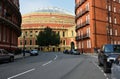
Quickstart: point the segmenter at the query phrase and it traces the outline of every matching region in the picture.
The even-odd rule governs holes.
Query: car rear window
[[[120,45],[105,45],[104,50],[106,53],[112,53],[110,52],[115,53],[120,53]]]

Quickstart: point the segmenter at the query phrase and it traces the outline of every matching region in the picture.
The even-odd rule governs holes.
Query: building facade
[[[21,14],[19,10],[19,0],[0,0],[0,48],[1,48],[9,50],[15,50],[19,47],[17,47],[18,43],[17,40],[18,42],[18,38],[21,34]]]
[[[120,44],[120,0],[75,0],[75,14],[76,30],[77,34],[76,39],[77,43],[77,47],[80,51],[89,52],[95,52],[97,48],[98,49],[102,47],[101,46],[104,44]]]
[[[42,8],[34,12],[29,13],[22,16],[23,21],[22,22],[22,35],[19,37],[18,42],[18,47],[22,49],[24,49],[24,48],[29,50],[34,49],[39,49],[43,51],[63,51],[65,49],[69,49],[71,48],[71,44],[76,45],[75,38],[76,34],[75,29],[75,25],[74,16],[67,12],[59,8],[53,7],[50,7],[46,8]],[[42,32],[44,28],[48,27],[53,28],[51,29],[57,33],[59,33],[60,37],[60,41],[61,41],[60,45],[58,47],[52,46],[51,45],[48,49],[48,47],[44,47],[40,46],[40,48],[37,44],[37,36],[41,30]]]

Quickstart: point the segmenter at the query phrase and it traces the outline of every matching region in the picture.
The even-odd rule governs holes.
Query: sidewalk
[[[15,55],[15,58],[13,59],[17,59],[27,57],[31,55],[29,53],[25,53],[25,56],[22,55],[24,54]]]
[[[96,56],[98,56],[98,53],[82,53],[85,55]]]

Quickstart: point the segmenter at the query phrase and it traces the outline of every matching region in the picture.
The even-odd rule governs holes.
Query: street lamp
[[[23,36],[23,41],[24,39],[23,46],[23,56],[25,56],[25,36]]]

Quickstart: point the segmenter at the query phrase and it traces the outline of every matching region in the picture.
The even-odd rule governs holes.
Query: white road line
[[[56,55],[57,56],[53,59],[56,60],[58,56]]]
[[[103,68],[100,68],[97,64],[93,62],[93,64],[97,66],[102,73],[104,73],[104,77],[105,75],[106,79],[110,79],[106,76],[108,75],[105,73],[104,72],[102,69]]]
[[[41,66],[43,66],[47,65],[53,62],[53,60],[56,60],[58,56],[56,54],[54,59],[49,61],[46,63]]]
[[[35,70],[35,68],[34,68],[32,69],[31,69],[27,71],[21,73],[8,78],[6,79],[11,79],[19,76],[27,73]]]
[[[51,63],[52,61],[51,59],[50,61],[42,65],[43,66],[44,66]]]

